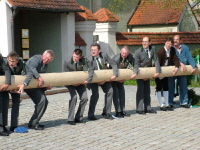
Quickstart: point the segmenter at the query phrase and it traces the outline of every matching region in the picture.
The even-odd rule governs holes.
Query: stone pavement
[[[28,133],[13,133],[8,137],[4,137],[0,136],[0,149],[3,150],[78,150],[119,150],[123,149],[127,150],[132,149],[141,150],[145,149],[150,150],[155,150],[159,149],[164,150],[195,150],[200,149],[200,108],[193,108],[187,109],[176,106],[175,112],[167,112],[159,111],[158,102],[154,93],[156,87],[151,87],[152,108],[158,110],[158,114],[150,114],[142,115],[136,114],[135,107],[136,86],[125,86],[126,92],[126,109],[131,115],[131,117],[121,119],[107,120],[101,117],[102,110],[104,103],[104,94],[100,88],[100,96],[96,110],[96,114],[99,119],[96,121],[88,121],[87,118],[88,104],[86,107],[85,115],[84,115],[87,122],[86,124],[80,124],[73,126],[67,124],[68,108],[68,102],[70,98],[69,93],[62,93],[47,96],[49,100],[49,104],[45,114],[41,120],[41,123],[45,125],[46,129],[42,131],[38,131],[30,129]],[[26,127],[34,109],[34,105],[30,99],[23,99],[20,106],[19,125]],[[196,88],[197,94],[200,94],[200,89]],[[90,96],[92,92],[88,91],[88,96]],[[114,107],[112,107],[112,114],[114,114]],[[178,98],[176,98],[176,99],[178,103]]]

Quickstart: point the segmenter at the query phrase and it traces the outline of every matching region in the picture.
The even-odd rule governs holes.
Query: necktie
[[[148,49],[145,49],[146,53],[149,59]]]
[[[101,62],[100,64],[98,57],[97,59],[96,57],[96,59],[98,63],[99,68],[101,71],[102,67]]]
[[[77,62],[73,62],[75,63],[75,70],[77,70]]]

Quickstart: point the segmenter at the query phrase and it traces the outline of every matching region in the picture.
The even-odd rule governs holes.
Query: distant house
[[[76,45],[81,43],[75,40],[75,12],[83,12],[83,11],[75,0],[56,0],[52,1],[28,0],[1,0],[0,3],[0,51],[3,56],[8,56],[7,55],[11,50],[15,50],[22,58],[24,53],[25,61],[28,56],[28,51],[30,57],[36,54],[40,54],[47,49],[51,49],[55,51],[56,57],[50,65],[48,70],[51,72],[58,72],[62,71],[62,64],[64,60],[67,57],[71,56]],[[78,34],[76,37],[78,38]]]
[[[183,1],[171,0],[173,1],[161,1],[153,0],[155,1],[146,0],[142,0],[139,4],[136,10],[133,14],[128,22],[129,30],[131,32],[177,32],[194,31],[198,31],[198,28],[199,24],[196,18],[192,13],[190,5],[187,0]]]

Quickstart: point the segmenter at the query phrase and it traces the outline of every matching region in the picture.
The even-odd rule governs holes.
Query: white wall
[[[132,26],[132,32],[177,32],[178,30],[177,26],[176,25],[172,26],[167,25],[163,26],[146,26],[136,27]]]
[[[12,51],[12,45],[11,28],[11,22],[12,12],[8,5],[6,4],[5,0],[1,0],[0,3],[0,53],[5,57],[7,56],[10,51]]]
[[[97,35],[99,35],[99,43],[101,47],[101,50],[104,52],[108,53],[109,56],[112,57],[117,53],[116,37],[117,27],[117,22],[110,22],[106,23],[96,23],[96,29],[94,33],[92,34]]]
[[[84,52],[83,50],[83,54],[86,56],[90,55],[90,47],[93,42],[93,32],[95,31],[96,25],[96,21],[77,21],[76,24],[76,29],[75,27],[76,32],[78,32],[83,40],[85,41],[87,45],[86,44],[86,48]]]

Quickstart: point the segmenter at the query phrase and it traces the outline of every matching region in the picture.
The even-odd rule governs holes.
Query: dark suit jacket
[[[35,55],[29,59],[26,64],[26,72],[27,76],[24,82],[24,83],[28,85],[31,80],[34,76],[34,78],[39,78],[40,76],[39,72],[40,73],[45,73],[47,69],[48,64],[47,66],[47,64],[43,64],[42,57],[42,55]]]
[[[117,78],[118,74],[118,69],[116,64],[115,61],[112,60],[107,54],[108,53],[101,52],[100,51],[99,56],[101,60],[101,62],[103,69],[108,69],[107,64],[107,63],[111,66],[113,70],[113,73]],[[89,61],[94,68],[94,70],[98,70],[98,68],[95,58],[93,56],[89,56],[88,59],[88,63]]]
[[[6,77],[6,82],[7,80],[10,85],[11,83],[11,75],[21,75],[22,73],[22,72],[24,65],[22,60],[20,58],[16,66],[17,67],[15,67],[12,69],[10,68],[8,63],[6,59],[5,63],[5,67],[3,69],[3,73]],[[9,69],[8,73],[6,75],[6,70],[4,69]]]
[[[175,65],[175,67],[179,68],[179,63],[180,65],[179,61],[178,56],[177,58],[176,52],[174,47],[171,47],[170,51],[170,55],[169,58],[168,58],[167,58],[165,49],[164,47],[160,49],[159,49],[157,53],[158,58],[159,60],[160,66],[165,66],[165,61],[168,59],[168,66],[171,66]]]
[[[88,62],[86,58],[82,57],[79,61],[78,63],[77,61],[77,69],[76,66],[72,58],[73,57],[71,57],[67,58],[64,62],[64,70],[65,72],[74,71],[84,71],[84,67],[88,68],[88,73],[89,73],[87,81],[88,82],[90,83],[92,81],[94,72],[94,68],[91,64],[91,63]]]
[[[139,67],[154,67],[155,65],[156,69],[156,73],[161,73],[161,69],[159,61],[157,57],[156,50],[155,52],[155,47],[150,45],[149,47],[150,57],[149,59],[146,53],[143,48],[143,47],[140,48],[136,50],[135,54],[135,58],[134,73],[138,74],[139,72]]]
[[[123,63],[122,64],[123,59],[124,58],[122,58],[120,53],[116,54],[112,59],[116,62],[118,68],[121,69],[126,69],[130,63],[133,67],[134,65],[134,61],[135,61],[132,54],[128,53],[130,54],[125,58],[125,62]]]

